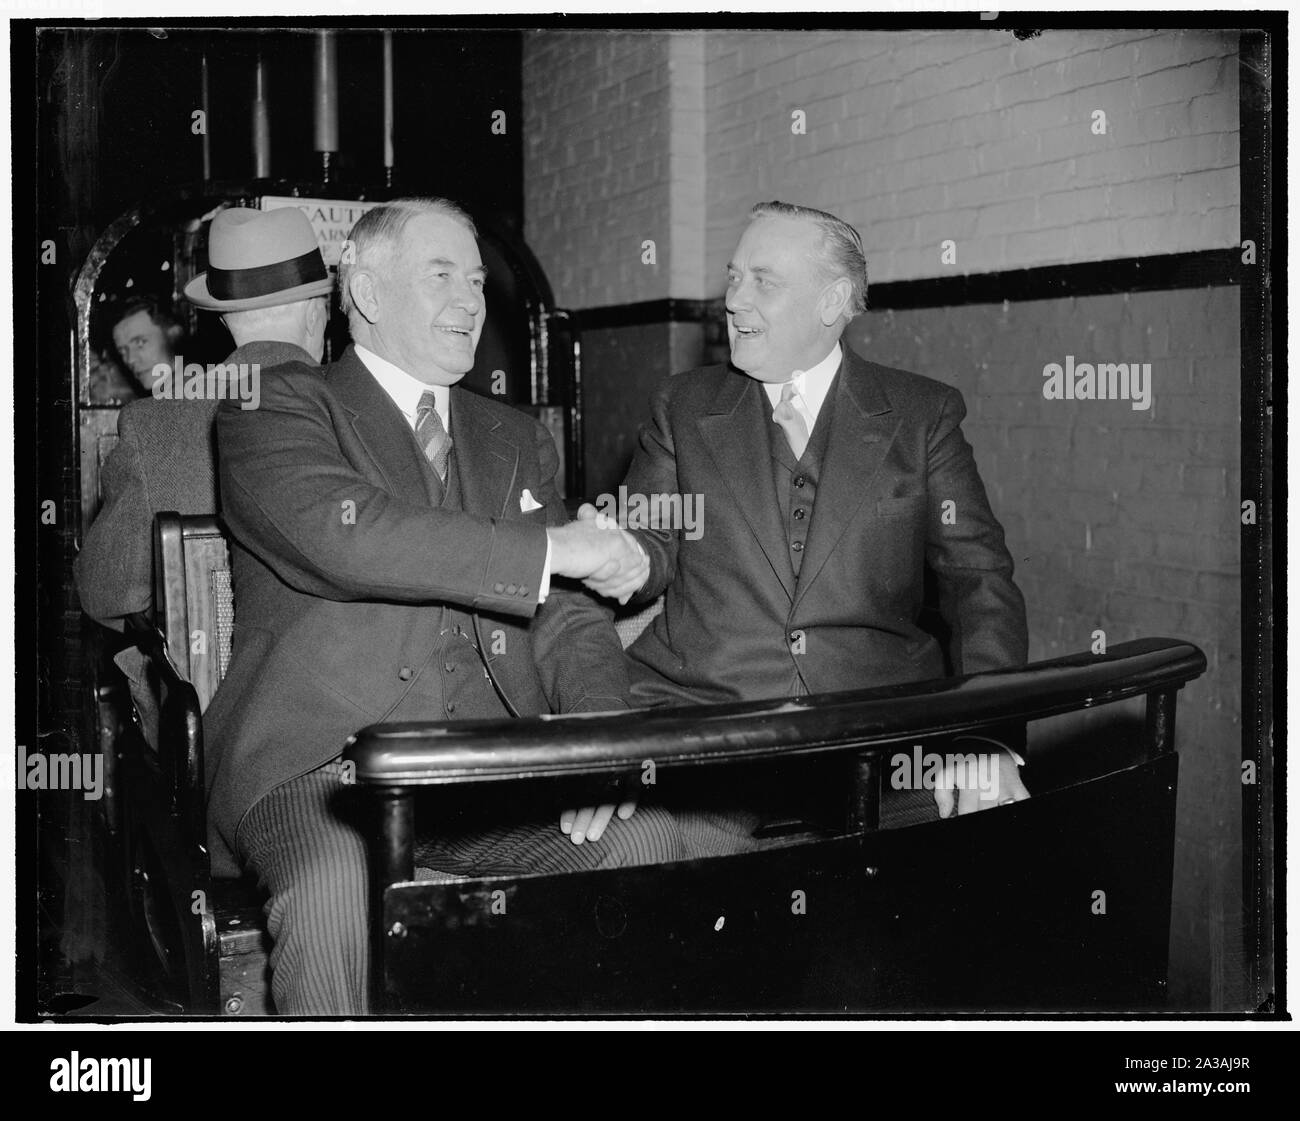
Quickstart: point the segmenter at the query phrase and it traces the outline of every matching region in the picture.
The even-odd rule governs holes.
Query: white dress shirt
[[[353,343],[355,352],[368,370],[401,412],[414,433],[416,426],[419,401],[426,391],[432,391],[435,399],[435,408],[446,431],[451,434],[451,425],[449,387],[442,385],[429,385],[417,379],[402,369],[359,344]],[[544,602],[549,593],[551,578],[551,545],[548,533],[543,574],[541,578],[538,603]]]
[[[792,401],[792,405],[805,421],[810,437],[841,361],[842,355],[841,345],[837,342],[829,354],[822,360],[807,371],[795,370],[791,378],[797,396]],[[774,410],[779,403],[784,383],[762,382]]]
[[[420,381],[392,363],[358,344],[353,344],[356,354],[401,412],[414,433],[417,422],[417,413],[419,402],[424,393],[431,390],[434,394],[436,411],[446,431],[451,434],[451,421],[449,409],[449,387],[441,385],[430,385]]]

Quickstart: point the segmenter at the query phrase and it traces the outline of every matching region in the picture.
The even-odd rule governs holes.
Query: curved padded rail
[[[1206,670],[1206,658],[1199,648],[1183,641],[1153,638],[1119,644],[1103,655],[1077,654],[1016,669],[888,687],[755,702],[703,705],[584,715],[544,716],[514,720],[376,724],[349,739],[343,758],[354,762],[357,781],[387,787],[475,783],[564,775],[595,775],[632,770],[644,763],[717,763],[850,749],[867,750],[906,740],[969,731],[1001,723],[1022,722],[1147,694],[1168,695]],[[1168,749],[1173,714],[1153,716],[1158,750]]]

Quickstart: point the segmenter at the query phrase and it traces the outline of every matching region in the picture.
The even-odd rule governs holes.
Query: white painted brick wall
[[[669,257],[670,79],[667,35],[652,33],[548,32],[526,37],[523,64],[526,233],[562,305],[581,308],[670,296],[667,264]],[[641,264],[643,240],[656,239],[657,265]]]
[[[673,296],[695,298],[720,295],[724,267],[752,203],[773,197],[827,208],[858,225],[865,236],[872,282],[1232,246],[1239,241],[1237,65],[1235,32],[1051,31],[1022,43],[1001,30],[951,32],[544,32],[524,38],[526,233],[564,304],[579,308]],[[647,237],[656,239],[658,266],[641,265],[640,245]],[[956,267],[940,263],[940,242],[957,241]],[[791,134],[791,112],[807,113],[807,135]],[[1106,112],[1106,135],[1090,131],[1095,109]]]
[[[704,225],[707,208],[707,138],[705,33],[697,32],[670,36],[668,51],[668,67],[670,75],[670,235],[668,240],[669,294],[680,298],[702,298],[708,288],[705,272]]]
[[[719,276],[752,203],[771,196],[830,209],[859,226],[867,245],[873,282],[1230,246],[1239,240],[1236,35],[1216,32],[1052,32],[1021,43],[1000,30],[901,34],[843,33],[796,35],[716,32],[707,36],[709,133],[707,270]],[[807,112],[808,135],[790,135],[790,111]],[[940,263],[940,242],[957,241],[956,267]],[[1090,131],[1095,109],[1106,112],[1106,135]]]

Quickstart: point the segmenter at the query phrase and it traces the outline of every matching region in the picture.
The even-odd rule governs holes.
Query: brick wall
[[[858,226],[864,236],[873,280],[892,280],[1228,246],[1238,242],[1237,35],[1217,32],[1051,31],[1023,42],[1000,30],[924,33],[710,34],[707,38],[708,180],[708,275],[719,279],[751,203],[775,197],[829,209]],[[942,264],[940,244],[948,238],[956,242],[956,265]],[[796,109],[806,114],[806,135],[791,132]],[[1105,134],[1094,133],[1093,113],[1105,112]]]
[[[1016,579],[1026,598],[1033,661],[1089,648],[1094,630],[1104,630],[1108,644],[1152,635],[1188,639],[1206,651],[1209,671],[1179,695],[1178,730],[1180,773],[1171,950],[1171,1007],[1203,1007],[1238,996],[1226,962],[1239,955],[1241,832],[1240,491],[1238,291],[1232,287],[868,314],[854,323],[850,344],[874,360],[932,376],[960,388],[970,410],[963,426],[1017,565]],[[1123,401],[1049,401],[1042,396],[1043,366],[1068,354],[1080,361],[1140,361],[1152,363],[1152,406],[1146,412]],[[1091,721],[1094,733],[1122,714],[1105,708]]]
[[[526,235],[549,278],[560,306],[580,309],[674,297],[700,298],[706,294],[703,247],[706,206],[705,36],[701,33],[588,33],[548,32],[524,39]],[[700,361],[702,328],[694,324],[662,323],[583,331],[582,342],[587,417],[586,448],[588,495],[616,489],[625,470],[646,392],[657,380]]]
[[[723,269],[753,202],[777,197],[831,209],[862,229],[873,282],[1228,247],[1240,241],[1236,34],[1209,32],[1050,32],[1023,43],[998,30],[931,33],[732,33],[579,36],[551,31],[525,40],[526,234],[565,303],[578,309],[657,298],[714,298],[723,293]],[[937,377],[962,389],[971,412],[965,427],[1015,556],[1027,601],[1034,659],[1087,648],[1100,627],[1111,644],[1144,635],[1183,636],[1206,649],[1210,672],[1179,696],[1180,785],[1170,979],[1172,1008],[1239,1008],[1240,806],[1239,309],[1236,289],[1218,288],[868,314],[851,328],[852,342],[870,358]],[[620,480],[640,412],[662,374],[695,364],[688,351],[711,332],[664,326],[595,331],[587,347],[589,480],[604,490]],[[1044,400],[1042,366],[1071,354],[1079,361],[1152,362],[1155,400],[1147,412],[1123,403]],[[659,273],[640,272],[634,251],[658,221]],[[657,155],[662,161],[657,189],[627,173]],[[955,242],[956,263],[941,263],[943,240]],[[805,113],[806,135],[790,130],[795,110]],[[1095,110],[1105,112],[1105,134],[1093,132]],[[688,170],[703,151],[703,178]]]
[[[1210,31],[1050,31],[1026,42],[991,30],[929,33],[545,32],[525,37],[524,49],[526,229],[562,303],[581,308],[663,297],[704,298],[721,294],[723,268],[751,203],[774,196],[824,207],[859,225],[865,236],[874,281],[1229,246],[1238,240],[1236,35]],[[657,265],[641,264],[641,243],[656,240]],[[942,263],[940,244],[956,242],[956,264]],[[792,132],[794,111],[805,114],[805,134]],[[1096,111],[1105,113],[1105,134],[1094,132]]]
[[[702,34],[550,32],[527,38],[524,52],[526,233],[549,277],[561,305],[581,308],[695,294],[703,287],[701,246],[705,195],[704,41]],[[654,241],[654,263],[648,263],[645,241]]]
[[[1225,247],[1239,240],[1236,36],[1221,32],[1051,31],[1027,42],[992,30],[930,33],[542,32],[524,37],[525,231],[563,306],[582,309],[672,297],[703,300],[721,296],[725,265],[753,202],[776,196],[831,209],[857,224],[865,236],[872,282]],[[668,369],[662,349],[634,356],[596,333],[586,340],[595,355],[589,379],[616,381],[621,393],[643,401]],[[613,438],[587,454],[593,480],[602,486],[625,468],[627,442]],[[941,263],[942,242],[954,242],[955,264]],[[806,134],[791,132],[795,110],[805,113]],[[644,241],[655,241],[655,264],[643,264]],[[1105,134],[1093,132],[1093,111],[1105,112]]]
[[[669,296],[666,260],[650,267],[641,265],[641,241],[651,237],[668,249],[669,76],[666,37],[648,34],[553,33],[525,38],[524,81],[526,232],[562,304],[579,308]]]

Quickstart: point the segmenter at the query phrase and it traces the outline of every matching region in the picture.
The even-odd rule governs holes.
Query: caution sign
[[[366,211],[380,204],[376,202],[350,201],[278,196],[263,196],[260,201],[263,211],[292,206],[299,208],[309,219],[316,233],[319,246],[326,266],[331,269],[337,268],[345,241],[353,225]]]

